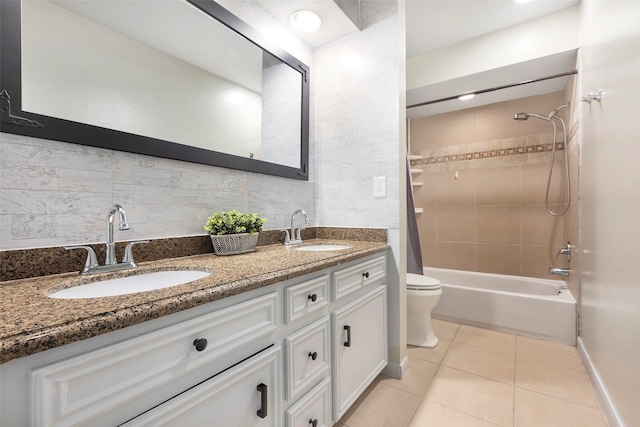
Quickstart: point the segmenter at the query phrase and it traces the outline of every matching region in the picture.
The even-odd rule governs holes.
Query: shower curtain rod
[[[481,94],[503,89],[529,84],[566,76],[573,75],[577,74],[579,72],[575,69],[570,71],[562,73],[535,79],[522,81],[521,82],[504,85],[486,89],[471,91],[467,92],[457,95],[439,99],[424,102],[407,106],[406,108],[414,108],[441,102],[457,99],[461,96],[475,94]]]

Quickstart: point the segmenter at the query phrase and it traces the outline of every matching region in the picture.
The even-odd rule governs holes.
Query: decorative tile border
[[[455,154],[435,157],[430,157],[417,160],[411,160],[411,165],[422,165],[444,163],[469,160],[474,160],[526,154],[535,153],[549,152],[553,150],[553,146],[552,142],[547,144],[541,144],[517,147],[496,149],[459,154]],[[556,144],[556,150],[564,150],[564,143],[560,142]]]

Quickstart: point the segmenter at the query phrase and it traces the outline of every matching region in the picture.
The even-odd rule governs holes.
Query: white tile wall
[[[105,218],[110,205],[117,202],[125,208],[131,227],[129,232],[116,232],[116,240],[166,237],[205,234],[202,228],[208,215],[213,211],[234,208],[244,211],[258,212],[269,219],[265,229],[280,228],[294,209],[302,206],[315,220],[314,183],[280,178],[172,160],[0,133],[0,153],[2,174],[0,178],[0,250],[17,249],[104,241]]]

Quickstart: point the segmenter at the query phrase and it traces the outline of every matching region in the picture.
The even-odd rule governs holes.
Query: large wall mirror
[[[272,45],[257,32],[211,0],[1,0],[2,131],[11,133],[212,165],[304,180],[308,179],[309,68],[286,52]]]

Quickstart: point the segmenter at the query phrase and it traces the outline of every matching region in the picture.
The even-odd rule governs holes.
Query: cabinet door
[[[349,303],[332,313],[333,345],[333,405],[334,421],[337,421],[387,364],[387,331],[386,308],[386,287],[383,285]]]
[[[280,427],[281,410],[280,399],[281,392],[280,379],[282,375],[280,367],[281,365],[280,346],[266,350],[236,366],[180,394],[166,402],[122,425],[128,427],[135,426],[216,427]]]

